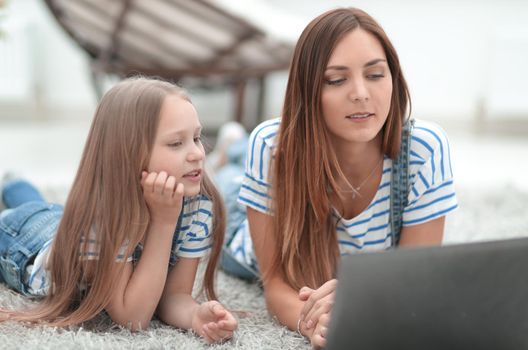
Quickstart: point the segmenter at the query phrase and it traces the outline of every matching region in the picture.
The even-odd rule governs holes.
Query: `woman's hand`
[[[228,311],[217,301],[208,301],[201,304],[196,308],[192,318],[192,330],[204,338],[207,343],[221,342],[230,339],[233,335],[234,330],[237,328],[238,323],[232,314]]]
[[[332,279],[323,284],[322,286],[315,290],[304,286],[299,292],[299,299],[305,302],[300,315],[300,322],[303,329],[310,330],[314,327],[316,327],[322,315],[326,314],[330,314],[333,304],[335,296],[335,291],[337,287],[337,279]]]
[[[315,349],[320,349],[325,347],[327,342],[326,338],[328,333],[328,329],[330,321],[330,313],[323,313],[319,318],[317,324],[309,338],[312,346]]]
[[[149,209],[152,221],[165,224],[176,224],[181,211],[184,188],[182,183],[176,184],[176,180],[174,176],[170,176],[164,171],[159,173],[142,171],[141,183],[145,200]]]

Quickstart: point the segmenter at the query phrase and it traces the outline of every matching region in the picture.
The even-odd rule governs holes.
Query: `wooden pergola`
[[[150,76],[157,76],[189,86],[203,88],[229,87],[233,92],[236,101],[233,119],[243,123],[246,86],[250,80],[256,80],[258,88],[257,116],[261,119],[265,97],[265,78],[270,72],[288,69],[294,43],[272,37],[252,23],[231,13],[212,0],[44,0],[63,29],[88,53],[91,61],[92,82],[99,98],[103,92],[102,81],[107,74],[122,77],[140,74]]]

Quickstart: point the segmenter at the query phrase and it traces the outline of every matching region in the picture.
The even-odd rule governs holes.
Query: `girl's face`
[[[375,36],[361,29],[357,28],[344,36],[338,43],[330,57],[325,72],[325,79],[322,91],[322,105],[324,120],[337,145],[356,143],[364,143],[372,141],[382,128],[387,118],[390,107],[392,90],[392,78],[383,48]]]
[[[201,127],[196,110],[190,102],[179,96],[175,95],[168,95],[165,99],[162,106],[160,114],[160,120],[154,143],[148,168],[149,172],[159,172],[164,171],[175,177],[177,183],[183,183],[184,187],[184,196],[193,196],[199,194],[201,181],[203,174],[203,164],[205,156],[205,152],[201,140]]]

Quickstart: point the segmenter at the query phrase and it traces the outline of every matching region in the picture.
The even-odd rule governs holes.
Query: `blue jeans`
[[[47,203],[35,187],[26,181],[22,180],[16,180],[5,184],[1,195],[6,208],[0,214],[0,282],[6,283],[10,288],[29,296],[24,280],[27,265],[31,263],[44,244],[54,237],[63,212],[63,206]]]
[[[224,244],[220,260],[220,266],[226,272],[246,280],[253,281],[259,279],[259,273],[249,266],[235,259],[227,248],[240,225],[247,218],[245,206],[237,202],[237,200],[241,185],[241,181],[244,174],[247,145],[247,139],[242,139],[230,146],[227,151],[228,163],[215,173],[215,181],[225,203],[227,223],[226,224],[226,232]]]

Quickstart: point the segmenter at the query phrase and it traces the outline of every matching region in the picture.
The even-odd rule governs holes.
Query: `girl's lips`
[[[201,179],[201,172],[203,172],[199,169],[197,169],[183,175],[183,178],[195,182],[199,182]]]

